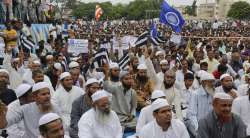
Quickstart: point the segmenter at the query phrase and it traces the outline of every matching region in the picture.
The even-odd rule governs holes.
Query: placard
[[[79,54],[84,53],[88,53],[88,40],[82,39],[69,39],[68,42],[69,46],[68,44],[68,52],[71,53]]]

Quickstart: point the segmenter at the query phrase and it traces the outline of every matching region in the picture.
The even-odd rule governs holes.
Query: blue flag
[[[172,30],[176,32],[181,32],[182,27],[185,23],[185,21],[182,16],[179,12],[180,11],[178,11],[169,5],[166,0],[164,0],[161,6],[160,18],[160,22],[165,24],[171,26]]]
[[[157,27],[155,23],[152,23],[150,31],[150,36],[154,38],[157,38],[158,34],[157,29]]]

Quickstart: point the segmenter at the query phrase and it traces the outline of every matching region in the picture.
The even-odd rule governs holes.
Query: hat
[[[48,55],[47,54],[46,59],[53,58],[53,55]]]
[[[71,69],[77,67],[79,67],[79,63],[78,63],[74,61],[72,61],[69,65],[70,70]]]
[[[48,113],[44,115],[39,119],[39,126],[41,126],[49,123],[58,119],[60,119],[60,116],[55,113]]]
[[[121,71],[119,75],[120,80],[121,79],[125,76],[129,74],[129,72],[127,71]]]
[[[0,69],[0,73],[5,73],[9,75],[9,72],[5,69]]]
[[[91,97],[93,102],[95,102],[100,99],[105,97],[109,97],[111,95],[109,94],[108,93],[108,92],[104,90],[100,90],[96,91],[94,94],[93,93]]]
[[[62,67],[61,63],[60,63],[56,62],[58,63],[54,63],[54,65],[53,65],[55,69],[60,70],[62,69]]]
[[[198,75],[200,75],[200,79],[201,81],[206,80],[215,80],[214,76],[210,73],[206,72],[202,72],[202,73]]]
[[[147,70],[147,66],[145,64],[141,64],[139,65],[138,65],[137,69],[140,70]]]
[[[35,84],[34,83],[32,90],[32,92],[36,92],[38,90],[45,88],[49,88],[49,84],[46,82],[39,82]]]
[[[168,61],[166,60],[161,60],[160,63],[160,65],[164,64],[168,64]]]
[[[161,90],[155,90],[152,92],[151,99],[156,99],[161,97],[165,97],[166,96],[164,92]]]
[[[156,100],[152,103],[151,108],[152,106],[152,111],[154,111],[163,107],[168,106],[169,106],[169,104],[167,100],[162,98],[160,98]]]
[[[33,61],[34,64],[38,64],[41,65],[41,62],[37,60]]]
[[[85,86],[87,86],[94,83],[100,83],[97,79],[93,78],[90,78],[90,80],[89,78],[85,84]]]
[[[233,99],[229,94],[222,92],[218,92],[214,94],[213,99],[217,99],[228,100],[232,100]]]
[[[21,84],[16,88],[15,92],[17,97],[18,98],[22,96],[32,88],[32,86],[28,84]]]
[[[109,67],[110,69],[119,68],[119,67],[118,63],[110,63]]]
[[[164,52],[162,51],[157,51],[155,54],[155,56],[159,56],[160,54],[164,54]]]
[[[70,77],[72,75],[68,72],[65,72],[60,75],[60,79],[58,80],[61,80],[67,77]]]
[[[221,82],[224,78],[229,77],[233,80],[232,76],[228,74],[224,74],[220,76],[220,80]]]

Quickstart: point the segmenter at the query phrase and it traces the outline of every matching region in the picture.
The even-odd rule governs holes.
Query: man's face
[[[157,58],[158,58],[158,61],[164,60],[164,54],[159,54]]]
[[[122,78],[122,82],[123,86],[127,88],[131,88],[133,79],[132,80],[132,76],[129,74],[127,75],[126,75]]]
[[[37,92],[35,94],[35,100],[38,104],[45,105],[46,106],[51,105],[50,100],[51,97],[49,88],[45,88],[41,89]]]
[[[8,84],[9,82],[9,75],[8,74],[4,72],[0,72],[0,81],[3,81]]]
[[[157,123],[166,124],[170,123],[172,118],[172,113],[171,106],[167,106],[162,108],[161,108],[157,111],[159,112],[154,112],[154,116],[156,119]]]
[[[225,77],[224,80],[223,78],[221,82],[223,87],[228,88],[232,88],[233,84],[232,78],[228,76],[229,77]]]
[[[37,73],[39,74],[35,74],[37,75],[33,77],[33,79],[35,83],[39,82],[43,82],[44,80],[44,74],[40,73]]]
[[[214,80],[205,80],[205,85],[209,88],[214,88]]]
[[[230,116],[231,115],[231,111],[232,103],[233,100],[229,100],[215,99],[213,102],[213,106],[216,113],[220,116],[226,118]]]
[[[72,70],[74,71],[70,71],[71,76],[73,80],[73,82],[76,82],[78,79],[80,74],[81,73],[76,70]]]
[[[167,64],[161,64],[160,66],[163,73],[164,73],[169,69],[169,65]]]
[[[109,113],[110,111],[110,102],[108,98],[109,97],[105,97],[101,99],[96,102],[96,105],[99,110],[105,113]]]
[[[41,65],[39,64],[37,64],[33,63],[32,66],[32,70],[35,70],[40,69]]]
[[[185,59],[183,62],[182,60],[182,69],[187,70],[188,68],[188,63]]]
[[[48,66],[49,65],[53,65],[53,56],[52,58],[48,58],[46,59],[47,61]]]
[[[96,92],[96,91],[100,89],[100,84],[98,83],[93,83],[87,86],[87,91],[89,95],[90,96]]]
[[[142,69],[138,70],[138,77],[144,79],[146,79],[147,75],[147,70],[143,70]]]
[[[192,86],[194,80],[192,79],[185,79],[184,82],[185,82],[185,86],[188,88]]]
[[[112,69],[111,70],[111,75],[114,77],[119,77],[120,69],[118,68],[114,68]]]
[[[137,69],[137,67],[139,64],[139,60],[137,59],[135,59],[132,64],[133,68],[136,69]]]
[[[207,55],[209,59],[213,59],[214,58],[214,54],[212,50],[208,51]]]
[[[172,86],[175,82],[175,76],[172,74],[170,74],[166,72],[164,76],[165,82],[167,84]]]
[[[46,125],[47,129],[48,130],[46,134],[46,138],[64,138],[64,130],[62,122],[59,118],[58,120],[56,120]]]
[[[73,80],[71,76],[67,76],[69,77],[65,77],[62,81],[62,84],[64,88],[66,88],[71,89],[73,85]]]

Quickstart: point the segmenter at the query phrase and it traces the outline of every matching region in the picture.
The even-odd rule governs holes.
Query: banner
[[[79,54],[84,53],[88,53],[88,40],[82,39],[69,39],[68,42],[68,52],[71,53]]]

